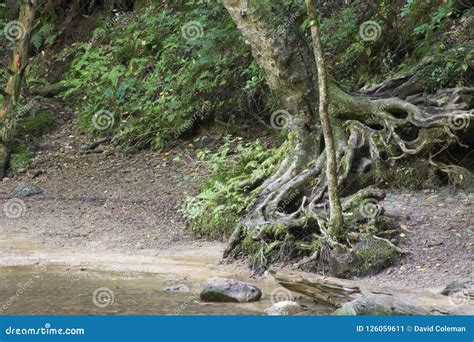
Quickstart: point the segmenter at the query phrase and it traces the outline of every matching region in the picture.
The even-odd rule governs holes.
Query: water
[[[47,247],[40,242],[29,239],[0,236],[0,315],[195,315],[262,315],[265,309],[272,305],[272,292],[278,289],[276,297],[280,300],[294,299],[313,308],[310,314],[326,314],[331,312],[329,308],[316,306],[308,299],[295,297],[270,279],[262,280],[249,279],[249,273],[240,268],[232,266],[217,266],[222,250],[212,247],[195,250],[191,249],[173,250],[171,254],[163,252],[159,255],[152,254],[136,255],[102,252],[92,252],[88,250]],[[207,303],[199,301],[199,294],[202,284],[211,276],[227,277],[251,282],[262,290],[263,294],[261,301],[251,303]],[[189,287],[190,292],[183,293],[170,293],[162,291],[165,286],[184,284]]]
[[[62,266],[12,266],[0,268],[0,309],[4,315],[160,315],[263,315],[263,310],[271,305],[270,297],[268,293],[260,302],[246,304],[226,303],[204,303],[199,301],[199,291],[200,285],[189,280],[182,282],[190,288],[191,292],[185,293],[168,293],[160,290],[171,283],[156,274],[133,272],[100,271],[77,268],[69,268]],[[94,296],[95,290],[103,295]]]

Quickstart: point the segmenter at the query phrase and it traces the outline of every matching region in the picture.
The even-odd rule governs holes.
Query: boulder
[[[15,189],[11,194],[10,198],[23,198],[35,195],[42,194],[43,190],[37,186],[28,184],[24,182],[21,182]]]
[[[302,312],[307,310],[307,308],[294,301],[282,301],[272,305],[272,306],[264,310],[265,314],[272,316],[279,316],[294,315]]]
[[[205,283],[201,292],[200,295],[201,300],[209,302],[234,302],[243,303],[257,301],[262,297],[262,291],[252,284],[236,280],[216,277],[212,277]]]

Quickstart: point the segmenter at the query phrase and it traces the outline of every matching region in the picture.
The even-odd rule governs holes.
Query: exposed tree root
[[[303,143],[298,130],[293,130],[293,149],[279,166],[273,176],[266,180],[260,189],[260,194],[242,222],[232,235],[224,255],[226,257],[249,252],[248,245],[253,249],[259,246],[257,266],[263,267],[272,262],[289,260],[306,255],[311,256],[298,262],[299,267],[314,269],[314,264],[333,258],[332,251],[336,250],[347,259],[358,243],[368,237],[383,243],[387,248],[400,255],[405,253],[386,238],[395,235],[396,231],[383,214],[384,210],[379,203],[385,195],[382,190],[374,188],[363,189],[343,199],[344,216],[350,224],[350,229],[343,240],[338,240],[328,232],[328,216],[327,181],[324,173],[326,160],[325,150],[315,153],[310,161],[301,157],[307,151],[308,145]],[[396,162],[409,156],[425,156],[429,163],[455,180],[462,180],[468,171],[457,166],[447,165],[433,160],[433,154],[452,144],[465,146],[458,136],[459,131],[472,131],[474,116],[472,109],[474,88],[444,89],[433,95],[413,94],[405,99],[386,97],[392,86],[402,90],[404,82],[390,81],[371,89],[370,93],[380,95],[376,97],[361,94],[347,95],[336,87],[332,86],[333,106],[333,121],[336,127],[336,139],[338,166],[338,182],[341,189],[345,189],[351,174],[367,172],[379,162],[393,167]],[[403,79],[407,82],[412,79],[407,77]]]
[[[328,226],[328,208],[327,181],[325,173],[327,160],[318,119],[318,73],[312,49],[301,33],[297,24],[277,27],[278,19],[287,17],[287,8],[282,1],[274,1],[271,6],[262,6],[258,3],[241,0],[221,0],[251,48],[253,55],[264,73],[268,84],[283,109],[288,112],[288,126],[292,147],[273,175],[260,186],[257,198],[231,237],[224,256],[229,257],[244,254],[256,256],[255,265],[261,267],[279,261],[287,261],[312,256],[313,261],[351,259],[354,250],[370,245],[387,247],[387,253],[381,250],[378,256],[392,260],[393,253],[400,254],[390,240],[396,231],[378,203],[384,195],[377,189],[364,190],[354,195],[359,189],[352,189],[353,175],[376,171],[383,166],[393,167],[398,161],[416,157],[439,162],[437,152],[453,144],[465,145],[462,132],[473,131],[473,88],[445,89],[433,95],[426,95],[417,77],[417,70],[431,61],[425,58],[418,67],[393,79],[354,94],[348,94],[334,83],[328,83],[330,120],[334,135],[338,173],[338,185],[345,204],[344,209],[345,233],[334,237]],[[452,168],[437,164],[440,171],[454,172]],[[382,267],[386,264],[381,260],[375,267]]]

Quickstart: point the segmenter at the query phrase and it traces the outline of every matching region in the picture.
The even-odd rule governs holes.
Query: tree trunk
[[[224,257],[250,254],[254,256],[258,267],[312,253],[310,260],[317,262],[327,253],[327,249],[349,251],[363,238],[373,235],[376,240],[389,234],[393,227],[384,228],[377,223],[383,219],[381,208],[363,207],[379,196],[379,191],[373,189],[363,190],[345,200],[344,215],[349,215],[355,223],[347,230],[337,232],[342,217],[335,216],[329,219],[326,210],[328,199],[335,215],[339,212],[336,186],[343,187],[349,175],[365,172],[375,165],[386,164],[391,166],[400,159],[421,154],[437,154],[434,148],[463,142],[457,137],[461,130],[472,130],[474,125],[468,125],[474,118],[472,107],[473,88],[447,89],[430,96],[412,91],[402,99],[388,95],[404,93],[413,77],[409,74],[373,87],[366,93],[349,94],[343,91],[330,78],[326,88],[330,103],[325,103],[325,88],[323,83],[322,103],[318,104],[318,70],[313,53],[319,59],[322,54],[319,46],[313,50],[299,30],[300,14],[294,14],[288,20],[288,13],[295,13],[294,7],[290,12],[282,0],[267,1],[221,0],[251,48],[254,57],[263,71],[273,93],[278,99],[288,122],[290,150],[272,175],[259,186],[259,195],[229,239]],[[329,120],[321,120],[324,129],[328,134],[331,126],[334,134],[334,147],[328,138],[323,151],[320,146],[321,135],[320,124],[317,113],[319,105],[323,114],[329,106]],[[428,158],[441,171],[456,174],[462,168],[449,168]],[[415,138],[401,135],[406,131],[414,132]],[[324,79],[324,69],[320,69],[320,78]],[[332,176],[335,168],[337,173],[337,182]],[[312,31],[317,35],[317,26],[312,25]],[[458,125],[458,121],[467,122],[467,125]],[[323,170],[329,170],[329,178]]]
[[[306,295],[318,302],[327,304],[337,308],[336,314],[347,315],[474,315],[473,299],[474,294],[471,290],[460,287],[454,292],[448,292],[442,291],[445,295],[424,290],[418,290],[398,289],[390,287],[382,287],[362,281],[341,279],[301,272],[297,272],[285,269],[281,270],[272,269],[276,280],[284,287],[292,291]]]
[[[0,112],[1,142],[0,140],[0,179],[4,177],[5,170],[8,159],[8,146],[12,139],[14,134],[15,128],[18,122],[17,111],[18,100],[20,96],[22,83],[23,83],[25,70],[28,63],[28,57],[29,46],[35,13],[35,8],[37,4],[37,0],[21,0],[20,6],[19,23],[15,23],[15,28],[10,31],[9,39],[15,42],[11,67],[10,71],[11,75],[3,93],[3,108]]]
[[[325,144],[327,160],[327,166],[326,175],[328,186],[329,206],[330,208],[328,229],[330,234],[336,239],[343,237],[345,232],[343,215],[341,203],[338,189],[336,149],[329,115],[328,111],[329,105],[328,91],[326,69],[323,53],[323,48],[321,42],[321,37],[319,21],[315,5],[313,0],[306,0],[306,5],[310,22],[315,58],[318,70],[319,92],[319,113],[321,121]]]

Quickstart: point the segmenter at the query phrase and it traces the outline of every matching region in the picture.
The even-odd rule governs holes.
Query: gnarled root
[[[459,137],[461,132],[472,131],[474,116],[472,109],[474,88],[445,89],[433,95],[410,93],[405,100],[390,96],[390,87],[403,88],[403,83],[411,79],[405,78],[373,88],[369,93],[378,97],[357,94],[352,96],[345,93],[335,86],[331,87],[333,106],[333,126],[335,131],[338,165],[338,182],[341,194],[348,195],[342,200],[344,214],[348,228],[344,237],[337,239],[328,233],[328,214],[327,185],[325,173],[326,152],[308,148],[308,137],[300,130],[295,130],[294,150],[284,159],[273,176],[265,181],[255,203],[231,236],[224,257],[234,256],[240,253],[258,255],[258,266],[265,266],[269,263],[307,257],[297,264],[301,267],[319,271],[336,259],[354,260],[354,251],[368,246],[376,250],[374,246],[387,248],[373,258],[369,255],[370,263],[375,264],[377,270],[387,265],[386,261],[391,262],[403,254],[389,239],[396,235],[396,230],[385,215],[380,202],[386,196],[382,190],[370,187],[359,191],[351,189],[350,175],[363,173],[380,163],[392,166],[399,160],[425,153],[432,166],[456,179],[461,168],[444,164],[434,159],[438,152],[453,144],[465,146]],[[352,275],[343,267],[341,272],[329,271],[340,276]],[[365,267],[362,260],[356,260],[359,270]],[[374,268],[361,271],[368,273],[374,272]],[[386,257],[385,261],[375,259]],[[321,260],[327,264],[321,266]]]

